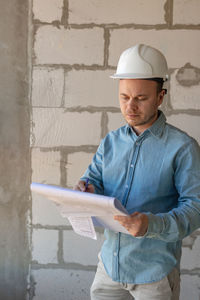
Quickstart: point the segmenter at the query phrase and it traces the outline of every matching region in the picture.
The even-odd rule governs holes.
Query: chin
[[[127,123],[132,127],[136,127],[134,126],[140,125],[135,122],[127,121]]]

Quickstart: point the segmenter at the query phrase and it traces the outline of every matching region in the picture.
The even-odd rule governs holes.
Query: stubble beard
[[[147,124],[150,123],[151,125],[150,124],[149,128],[150,126],[156,121],[158,114],[157,110],[155,113],[151,115],[148,119],[145,120],[141,120],[137,122],[136,119],[134,123],[134,120],[128,122],[126,119],[126,121],[130,126],[134,128],[135,127],[142,126]],[[154,120],[154,122],[152,122],[153,120]],[[153,123],[151,124],[151,122]]]

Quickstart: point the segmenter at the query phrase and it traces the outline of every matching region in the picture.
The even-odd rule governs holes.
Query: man
[[[180,283],[179,272],[182,239],[200,226],[200,149],[196,141],[180,130],[166,123],[166,119],[163,113],[158,109],[164,98],[163,82],[167,79],[168,68],[165,58],[157,49],[141,44],[128,49],[122,53],[118,64],[117,71],[112,77],[119,79],[119,98],[121,111],[128,124],[115,131],[109,133],[102,141],[95,155],[91,164],[75,188],[84,192],[86,179],[89,178],[88,192],[97,193],[118,198],[129,212],[130,216],[114,216],[115,220],[119,221],[131,234],[117,233],[105,229],[106,239],[102,247],[96,274],[91,290],[91,299],[96,300],[116,299],[121,300],[131,299],[142,300],[171,300],[178,300]]]

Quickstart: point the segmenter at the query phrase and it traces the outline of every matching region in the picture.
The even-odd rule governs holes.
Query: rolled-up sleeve
[[[191,139],[191,141],[182,147],[177,154],[174,162],[175,166],[174,178],[175,186],[177,190],[179,195],[178,202],[178,206],[167,213],[157,214],[147,213],[149,221],[148,231],[144,237],[160,239],[169,242],[174,242],[182,239],[191,233],[195,230],[200,227],[200,148],[195,140]]]

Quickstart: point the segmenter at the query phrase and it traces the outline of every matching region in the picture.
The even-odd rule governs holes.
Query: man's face
[[[133,128],[137,134],[141,133],[153,124],[157,118],[158,106],[162,103],[164,96],[164,91],[161,91],[158,95],[157,90],[157,84],[155,81],[151,81],[142,79],[124,79],[119,81],[119,98],[121,111],[128,124],[133,127]]]

